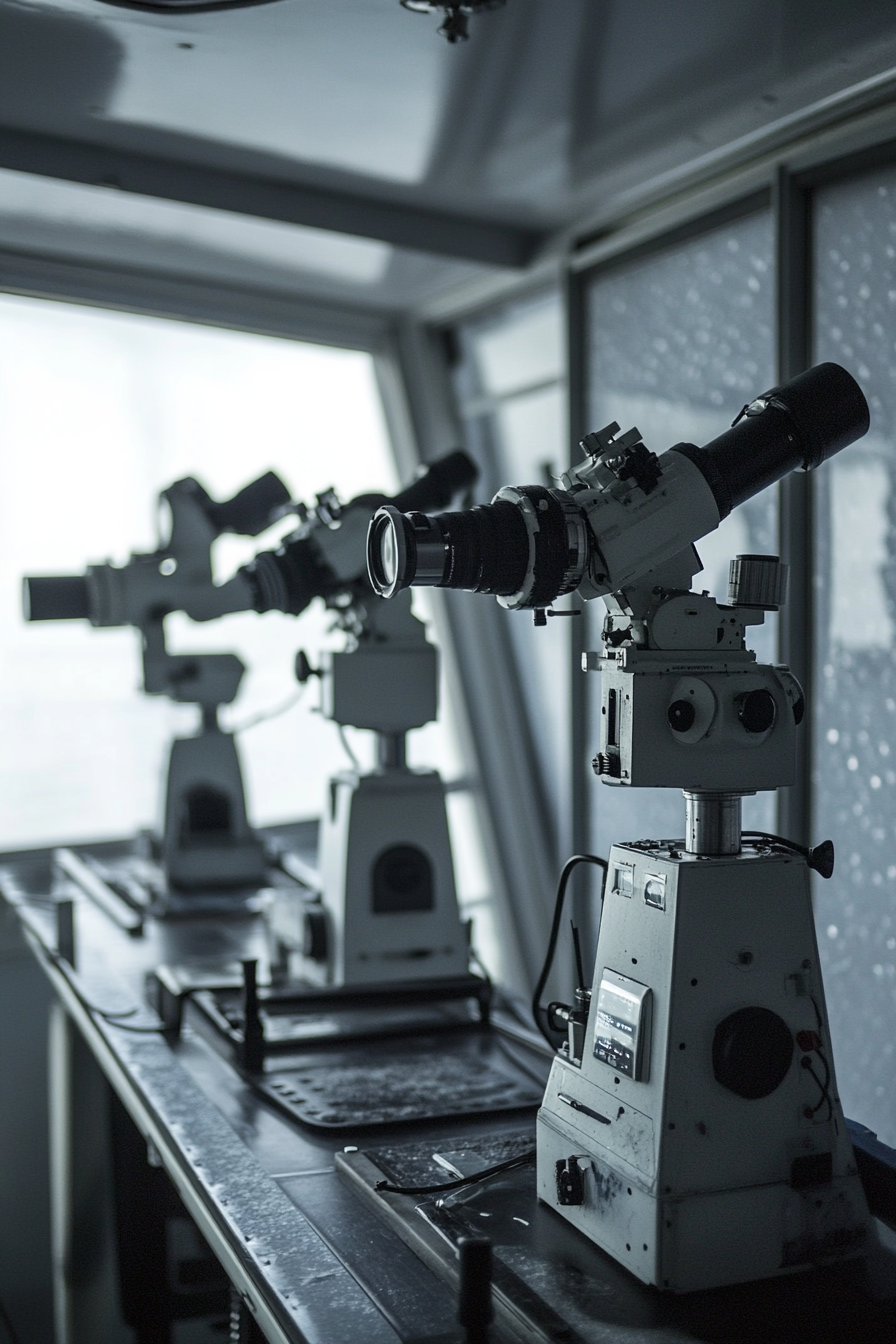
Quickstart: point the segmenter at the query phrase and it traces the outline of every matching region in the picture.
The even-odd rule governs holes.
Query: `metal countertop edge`
[[[366,1344],[401,1344],[400,1336],[273,1178],[269,1176],[185,1070],[162,1037],[128,1037],[121,1029],[113,1047],[114,1025],[99,1026],[64,973],[51,958],[34,926],[18,912],[21,928],[68,1014],[82,1033],[104,1074],[145,1139],[151,1140],[170,1179],[234,1286],[244,1296],[270,1344],[334,1344],[333,1321],[338,1311],[342,1338],[363,1338]],[[173,1099],[185,1122],[172,1117],[170,1127],[159,1113],[171,1112]],[[213,1142],[201,1145],[189,1133],[201,1127]],[[174,1125],[183,1129],[183,1141],[173,1131]],[[265,1262],[278,1269],[265,1274]]]

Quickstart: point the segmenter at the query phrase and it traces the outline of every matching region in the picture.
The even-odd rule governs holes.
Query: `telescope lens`
[[[416,544],[409,521],[398,509],[391,505],[380,508],[373,518],[368,533],[367,555],[368,573],[372,586],[381,596],[391,597],[414,582],[416,571]]]
[[[385,582],[390,585],[394,584],[398,571],[398,557],[394,529],[386,528],[381,545],[381,551],[382,569]]]
[[[373,588],[386,598],[409,586],[439,586],[506,595],[514,594],[524,582],[529,561],[529,540],[526,526],[516,506],[501,502],[487,506],[478,506],[469,511],[427,515],[418,512],[402,513],[392,506],[383,506],[375,515],[368,534],[368,572]]]

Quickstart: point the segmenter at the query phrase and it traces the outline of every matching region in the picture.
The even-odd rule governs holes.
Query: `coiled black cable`
[[[572,872],[578,864],[587,862],[602,868],[604,878],[601,888],[601,902],[603,902],[608,865],[606,860],[590,854],[578,854],[571,857],[564,866],[559,879],[552,924],[545,961],[533,994],[532,1011],[535,1024],[553,1050],[557,1045],[550,1035],[546,1020],[546,1013],[541,1003],[541,998],[551,970],[556,949],[567,886]]]

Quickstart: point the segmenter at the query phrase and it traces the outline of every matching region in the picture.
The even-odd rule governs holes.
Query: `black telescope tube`
[[[867,402],[858,384],[844,368],[832,363],[823,363],[768,391],[748,405],[729,430],[701,448],[689,443],[675,445],[670,451],[681,453],[696,465],[708,483],[723,519],[736,507],[797,468],[813,469],[865,434],[871,422]]]
[[[570,533],[570,510],[577,509],[575,485],[563,503],[559,492],[525,485],[512,492],[527,499],[537,512],[538,528],[527,529],[520,505],[498,496],[492,504],[463,512],[431,515],[384,506],[375,514],[368,535],[368,571],[373,588],[386,598],[409,586],[441,586],[514,597],[520,607],[544,607],[577,585],[584,571],[590,529],[586,523],[584,543]],[[706,479],[722,519],[734,508],[799,467],[813,469],[867,432],[871,418],[864,395],[850,373],[836,364],[824,363],[763,394],[744,409],[730,429],[704,447],[682,442],[668,451],[688,457]]]
[[[90,619],[89,591],[86,577],[82,575],[72,576],[28,576],[23,579],[23,613],[26,621],[47,621]]]
[[[457,495],[471,488],[479,477],[478,467],[464,450],[456,450],[427,466],[424,473],[392,499],[381,502],[390,504],[401,512],[420,511],[429,511],[446,508]]]
[[[291,498],[289,490],[274,472],[269,471],[243,488],[229,501],[216,502],[210,499],[206,509],[209,517],[219,533],[229,532],[246,536],[255,536],[266,529],[276,518],[278,512],[288,506]]]
[[[402,513],[394,506],[384,506],[374,516],[368,534],[367,552],[368,574],[375,591],[388,598],[408,586],[438,586],[508,597],[519,590],[525,581],[530,559],[529,533],[519,508],[510,502],[500,501],[466,511],[427,515],[417,511]]]

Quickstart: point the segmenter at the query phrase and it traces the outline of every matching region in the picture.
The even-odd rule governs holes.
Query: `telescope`
[[[368,540],[368,565],[372,586],[386,598],[409,586],[438,586],[494,594],[504,607],[546,609],[559,597],[576,591],[585,600],[620,592],[680,555],[689,556],[688,547],[714,529],[734,508],[798,468],[813,469],[868,431],[869,415],[863,393],[846,370],[827,362],[764,394],[744,408],[730,429],[703,447],[681,442],[659,457],[645,446],[637,429],[621,435],[616,424],[581,441],[587,460],[563,476],[563,490],[534,486],[506,487],[498,492],[490,505],[432,517],[387,506],[376,513]]]
[[[213,582],[211,551],[214,541],[225,532],[255,537],[290,510],[290,492],[275,474],[268,471],[228,501],[216,502],[194,477],[183,478],[160,492],[159,504],[169,523],[153,552],[134,553],[123,567],[107,563],[89,566],[83,575],[24,577],[23,604],[26,621],[87,620],[96,627],[132,626],[140,631],[144,692],[199,706],[202,724],[197,735],[172,741],[166,774],[160,851],[167,889],[161,901],[167,909],[193,904],[201,893],[204,909],[215,892],[226,907],[237,893],[263,885],[267,873],[263,847],[249,825],[241,767],[234,737],[220,729],[217,710],[235,699],[246,668],[234,654],[170,654],[165,647],[164,617],[177,610],[201,621],[251,607],[251,590],[239,576],[220,587]]]
[[[487,506],[433,516],[384,506],[375,515],[367,540],[372,586],[386,598],[418,585],[491,593],[509,610],[531,609],[540,625],[559,596],[604,597],[603,648],[583,655],[583,669],[601,673],[600,741],[591,763],[604,785],[682,788],[685,800],[685,836],[614,844],[609,852],[593,978],[577,985],[574,1004],[541,1005],[571,867],[591,855],[570,859],[561,877],[548,956],[532,1002],[536,1023],[556,1052],[537,1124],[538,1197],[645,1282],[682,1292],[774,1276],[862,1255],[870,1220],[838,1097],[811,902],[810,871],[829,878],[835,857],[829,841],[810,849],[779,836],[741,831],[741,799],[752,793],[793,784],[797,733],[806,709],[804,693],[788,667],[758,664],[745,634],[786,599],[786,569],[775,556],[740,555],[731,564],[726,602],[689,589],[701,566],[694,544],[740,504],[797,469],[813,470],[868,432],[870,415],[861,389],[845,369],[825,362],[752,400],[723,434],[702,447],[682,442],[657,457],[634,428],[623,434],[615,423],[583,439],[584,462],[565,473],[556,487],[504,487]]]
[[[332,491],[319,496],[315,508],[303,511],[298,529],[275,550],[260,554],[236,576],[250,588],[253,609],[300,614],[316,596],[323,600],[348,638],[344,649],[327,653],[316,670],[302,653],[297,660],[298,678],[320,677],[323,715],[339,725],[374,731],[378,750],[374,771],[344,770],[329,781],[318,843],[317,903],[303,904],[278,891],[269,917],[276,962],[285,972],[316,984],[382,986],[412,981],[441,982],[447,992],[470,990],[469,936],[458,909],[443,782],[436,771],[409,768],[406,755],[406,733],[435,719],[438,712],[438,654],[411,609],[409,592],[393,604],[380,603],[371,590],[366,571],[366,533],[378,508],[417,509],[443,506],[469,490],[478,476],[476,466],[464,452],[454,452],[422,469],[418,478],[391,500],[367,493],[342,506]]]
[[[168,771],[162,845],[168,908],[209,907],[210,893],[232,890],[231,903],[268,882],[264,850],[248,825],[236,743],[217,726],[217,707],[235,699],[244,667],[232,654],[169,655],[164,644],[164,616],[180,610],[199,622],[244,609],[300,615],[318,597],[325,603],[346,635],[346,648],[327,653],[316,670],[302,653],[296,662],[299,680],[320,676],[323,714],[338,724],[375,731],[378,763],[374,772],[346,771],[330,780],[319,835],[319,874],[284,852],[280,863],[316,894],[310,901],[292,899],[284,887],[272,897],[270,922],[277,960],[306,980],[328,986],[453,978],[457,989],[468,988],[469,937],[458,911],[443,784],[436,771],[411,770],[406,763],[406,734],[438,716],[438,655],[406,600],[386,605],[375,599],[367,580],[365,550],[368,523],[381,505],[411,509],[441,508],[470,489],[478,472],[466,454],[456,451],[421,469],[417,478],[393,498],[368,492],[342,504],[333,490],[324,491],[311,506],[293,500],[280,480],[269,472],[227,503],[216,503],[193,478],[173,484],[160,497],[171,513],[171,528],[154,552],[133,555],[125,566],[94,565],[83,575],[25,579],[26,616],[30,619],[86,619],[96,626],[132,624],[143,634],[144,690],[201,705],[202,723],[198,736],[174,741]],[[254,536],[286,513],[298,515],[298,527],[274,550],[262,552],[224,584],[213,583],[210,545],[224,529]]]

